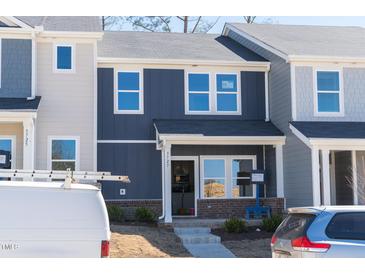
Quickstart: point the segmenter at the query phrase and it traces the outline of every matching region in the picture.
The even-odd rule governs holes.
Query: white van
[[[64,183],[48,182],[30,182],[0,181],[0,257],[100,257],[109,257],[110,228],[106,206],[100,190],[92,185],[80,184],[71,184],[69,188],[64,188]]]

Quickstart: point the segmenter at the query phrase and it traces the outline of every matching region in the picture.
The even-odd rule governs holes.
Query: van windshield
[[[315,219],[316,215],[310,214],[289,214],[278,228],[273,236],[282,239],[292,240],[296,238],[304,236],[309,226],[312,222]]]

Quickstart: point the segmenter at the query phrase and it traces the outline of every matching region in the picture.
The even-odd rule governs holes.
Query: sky
[[[255,21],[257,23],[264,23],[283,24],[306,25],[322,25],[345,26],[365,26],[365,16],[258,16]],[[212,33],[221,33],[223,27],[226,22],[244,22],[243,17],[235,16],[221,16],[216,24],[209,32]],[[181,31],[183,25],[177,20],[173,20],[172,26],[174,31]],[[211,17],[205,17],[207,21],[214,22],[219,17],[209,16]],[[123,25],[123,30],[131,30],[132,28],[127,25]]]

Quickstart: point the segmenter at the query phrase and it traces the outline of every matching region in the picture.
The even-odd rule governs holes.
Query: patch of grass
[[[135,216],[136,220],[140,222],[144,222],[149,223],[156,222],[156,217],[154,213],[151,209],[142,207],[138,207],[135,212]]]
[[[263,229],[268,232],[275,232],[277,228],[281,223],[283,221],[283,217],[280,215],[274,215],[270,218],[267,218],[263,219],[262,226]]]
[[[122,208],[120,206],[116,205],[107,205],[107,208],[109,219],[112,222],[122,222],[124,219],[124,212]]]
[[[224,224],[224,230],[229,233],[240,233],[245,232],[247,231],[247,227],[245,221],[235,217],[230,217],[232,218],[227,219]]]

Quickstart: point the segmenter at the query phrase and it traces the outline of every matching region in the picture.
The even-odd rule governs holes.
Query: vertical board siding
[[[241,72],[241,83],[242,89],[241,87],[242,97],[242,111],[243,119],[248,120],[265,120],[265,72]]]
[[[114,174],[128,175],[132,183],[128,184],[113,182],[102,182],[102,192],[105,199],[162,199],[161,158],[161,151],[156,150],[155,144],[98,144],[98,169],[111,171]],[[120,196],[120,190],[122,188],[126,189],[126,195]]]
[[[23,98],[31,96],[31,85],[32,55],[32,51],[31,40],[27,39],[1,39],[2,46],[1,59],[1,78],[0,97],[13,98]]]
[[[291,86],[290,65],[285,60],[234,32],[230,29],[228,36],[239,43],[260,55],[271,62],[271,68],[269,74],[269,96],[270,118],[273,124],[275,125],[287,136],[286,143],[283,148],[284,187],[284,193],[287,200],[287,206],[305,206],[312,205],[313,201],[312,194],[311,159],[310,149],[292,134],[289,128],[289,122],[292,116],[291,109]]]

